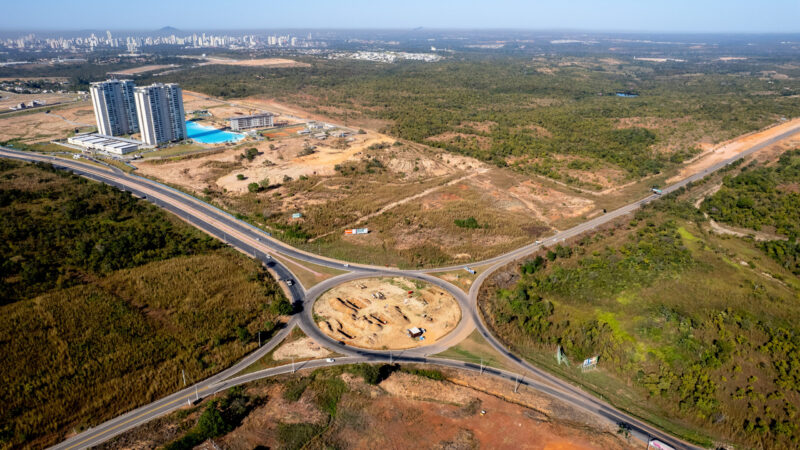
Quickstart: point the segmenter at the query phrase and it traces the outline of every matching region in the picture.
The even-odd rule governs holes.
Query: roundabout
[[[654,437],[677,448],[697,448],[691,444],[674,437],[537,367],[514,354],[491,333],[482,319],[477,300],[481,284],[500,267],[540,249],[583,234],[635,211],[643,205],[658,199],[661,195],[653,194],[551,236],[473,265],[485,267],[472,284],[468,293],[433,274],[466,269],[463,265],[423,270],[406,270],[362,264],[352,264],[300,250],[275,239],[268,233],[194,197],[152,180],[125,173],[118,169],[106,170],[80,162],[0,148],[0,157],[26,161],[52,164],[56,168],[119,188],[173,213],[181,219],[262,262],[277,280],[284,281],[284,292],[293,302],[296,314],[266,343],[229,368],[172,394],[76,434],[54,448],[74,449],[97,445],[118,434],[179,408],[187,402],[248,382],[298,370],[324,367],[331,364],[378,363],[420,363],[462,368],[511,380],[515,394],[519,385],[526,385],[565,401],[603,420],[626,426],[635,437],[645,442]],[[297,325],[311,338],[339,355],[334,358],[313,360],[247,373],[243,371],[275,348]],[[402,320],[391,335],[377,339],[390,318],[366,309],[366,302],[356,303],[357,295],[335,297],[337,287],[351,284],[368,293],[370,302],[381,306],[388,298],[378,299],[371,296],[383,287],[378,285],[371,293],[370,282],[383,279],[414,285],[385,304],[388,311],[398,306],[405,317],[395,316],[394,320]],[[464,362],[436,356],[467,338],[474,330],[511,365],[512,372],[484,366],[483,362]],[[345,334],[347,323],[335,317],[315,317],[316,301],[331,302],[325,295],[331,290],[333,301],[340,297],[344,308],[340,312],[363,322],[360,335],[353,331],[348,342],[337,337],[331,320],[340,320]],[[320,266],[350,271],[306,287],[290,269],[271,255],[277,255]],[[669,194],[739,159],[792,134],[794,129],[747,150],[704,171],[690,176],[662,190],[662,194]],[[452,297],[458,308],[443,307],[436,312],[427,294]],[[437,330],[424,322],[430,315],[446,324]],[[426,329],[421,335],[411,336],[407,332],[413,328]],[[365,344],[354,341],[359,336],[367,336]],[[370,318],[373,314],[386,323]],[[412,301],[420,303],[412,309]],[[332,335],[322,331],[320,324]]]

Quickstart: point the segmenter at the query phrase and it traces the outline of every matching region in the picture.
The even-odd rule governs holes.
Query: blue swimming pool
[[[244,138],[244,135],[239,134],[217,129],[216,128],[204,126],[192,121],[186,121],[187,133],[189,138],[194,140],[199,143],[212,144],[234,142],[238,141]]]

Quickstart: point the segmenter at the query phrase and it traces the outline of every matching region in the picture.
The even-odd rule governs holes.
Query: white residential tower
[[[110,136],[116,136],[135,133],[139,131],[134,95],[135,86],[132,80],[109,80],[101,82],[91,83],[90,91],[99,134]]]
[[[161,143],[186,139],[187,134],[181,88],[176,84],[165,84],[157,83],[150,86],[135,88],[134,93],[136,107],[142,138],[147,145],[157,145]]]

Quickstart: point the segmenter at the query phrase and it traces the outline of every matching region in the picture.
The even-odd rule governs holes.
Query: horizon
[[[52,0],[42,0],[41,7],[34,11],[19,3],[7,4],[0,25],[4,32],[69,32],[94,30],[155,31],[167,26],[182,30],[417,30],[509,30],[608,33],[709,34],[800,34],[800,2],[792,0],[772,0],[755,5],[745,0],[694,2],[690,0],[661,1],[644,4],[631,0],[614,0],[603,5],[587,0],[577,0],[567,5],[541,1],[501,0],[490,5],[477,1],[456,2],[451,0],[436,2],[410,0],[402,5],[392,4],[375,5],[363,0],[358,0],[332,8],[322,0],[309,0],[300,14],[292,5],[275,5],[268,8],[253,7],[244,9],[227,6],[223,8],[208,0],[180,0],[164,4],[151,0],[141,0],[137,9],[126,9],[124,17],[116,13],[115,7],[96,0],[84,0],[77,10],[74,5]]]

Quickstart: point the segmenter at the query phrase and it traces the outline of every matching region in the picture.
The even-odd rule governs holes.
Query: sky
[[[463,0],[340,0],[336,1],[304,0],[234,1],[224,0],[130,0],[125,2],[113,0],[1,0],[0,30],[62,30],[93,29],[154,30],[167,26],[189,30],[238,29],[339,28],[373,29],[378,28],[506,28],[540,30],[574,30],[603,31],[791,33],[800,32],[800,0]]]

